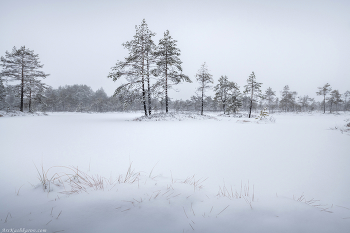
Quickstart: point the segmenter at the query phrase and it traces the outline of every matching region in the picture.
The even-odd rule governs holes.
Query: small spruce
[[[269,116],[267,111],[267,107],[266,107],[262,110],[261,111],[259,117],[258,115],[256,119],[261,120],[266,120],[268,116]]]

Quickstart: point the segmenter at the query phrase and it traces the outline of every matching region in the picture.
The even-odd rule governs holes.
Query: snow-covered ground
[[[337,130],[345,125],[345,120],[350,118],[350,114],[274,114],[275,124],[256,124],[256,120],[218,116],[191,118],[181,117],[176,120],[132,121],[142,113],[117,113],[95,114],[73,113],[48,113],[48,115],[7,117],[0,117],[0,229],[4,232],[19,229],[44,229],[49,232],[258,232],[350,232],[350,135]],[[52,181],[44,192],[39,180],[37,169]]]

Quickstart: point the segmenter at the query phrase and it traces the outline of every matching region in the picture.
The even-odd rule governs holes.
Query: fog
[[[95,90],[101,87],[111,96],[120,83],[115,83],[106,77],[117,60],[122,60],[128,53],[121,44],[132,39],[137,25],[145,18],[149,28],[157,34],[154,39],[156,43],[162,37],[165,30],[169,30],[172,37],[178,41],[184,73],[192,79],[192,84],[185,83],[177,86],[178,92],[172,92],[170,97],[177,99],[186,99],[195,94],[196,87],[195,74],[205,61],[216,82],[221,75],[227,75],[231,81],[236,81],[242,90],[249,75],[254,71],[258,81],[263,83],[263,90],[271,87],[278,94],[286,84],[293,91],[297,91],[299,95],[316,96],[317,87],[322,86],[327,82],[342,93],[350,89],[350,1],[189,1],[86,1],[15,1],[0,1],[0,55],[4,56],[6,50],[11,51],[13,46],[19,47],[24,45],[39,55],[40,60],[44,66],[43,71],[51,74],[44,82],[56,88],[63,85],[82,84],[89,85]]]

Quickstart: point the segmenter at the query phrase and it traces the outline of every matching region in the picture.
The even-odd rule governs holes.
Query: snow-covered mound
[[[237,123],[244,124],[250,123],[265,124],[272,124],[276,122],[276,119],[275,118],[271,116],[272,117],[260,119],[252,118],[241,119],[236,121]]]
[[[7,117],[24,116],[43,116],[43,115],[47,116],[47,114],[43,112],[29,112],[13,111],[8,111],[10,112],[4,111],[0,111],[0,117]]]
[[[252,120],[248,119],[244,119],[242,120],[238,120],[235,122],[243,124],[250,123],[255,123],[256,122],[253,118]]]
[[[222,113],[217,115],[220,117],[227,117],[238,118],[242,118],[243,116],[243,114],[224,114]]]
[[[206,115],[202,115],[195,113],[177,113],[171,112],[173,113],[159,113],[153,114],[150,116],[144,116],[133,119],[133,121],[175,121],[194,120],[204,120],[211,119],[218,120],[215,117]]]

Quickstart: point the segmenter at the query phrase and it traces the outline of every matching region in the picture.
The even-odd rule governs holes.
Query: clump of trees
[[[218,81],[219,82],[215,87],[214,85],[215,98],[214,98],[221,106],[224,113],[224,114],[232,112],[236,113],[241,105],[242,107],[241,99],[241,95],[239,90],[239,86],[234,82],[228,81],[228,77],[226,76],[221,76]]]
[[[169,102],[168,91],[172,86],[184,81],[191,82],[187,75],[183,75],[182,70],[180,57],[180,50],[177,46],[176,42],[170,35],[168,30],[164,33],[164,37],[160,39],[157,47],[151,38],[156,34],[148,30],[148,26],[144,18],[141,25],[135,27],[136,31],[134,39],[123,44],[124,48],[129,49],[129,56],[123,61],[118,61],[107,77],[116,81],[123,77],[127,82],[116,89],[114,95],[123,101],[125,106],[129,105],[135,101],[142,103],[145,116],[151,115],[152,103],[152,96],[156,98],[163,95],[164,97],[166,113],[169,111]],[[151,84],[151,78],[155,79],[155,83]],[[147,87],[145,86],[147,82]]]
[[[37,106],[37,108],[46,111],[51,111],[56,112],[60,111],[77,112],[98,112],[119,111],[123,111],[123,106],[120,105],[118,100],[113,97],[108,97],[103,88],[94,91],[86,85],[65,85],[67,86],[62,86],[56,89],[49,87],[44,93],[45,98],[44,100],[44,104]]]
[[[32,106],[34,102],[42,102],[42,94],[47,87],[44,83],[41,82],[41,78],[43,79],[50,75],[40,70],[43,66],[39,60],[39,55],[34,53],[34,51],[23,46],[18,49],[14,46],[11,52],[6,51],[5,56],[1,56],[1,65],[3,69],[0,74],[0,79],[5,79],[10,82],[13,82],[14,84],[10,86],[5,90],[2,80],[0,82],[0,96],[2,102],[1,106],[3,107],[9,105],[4,97],[4,93],[8,92],[11,100],[8,101],[14,102],[13,97],[19,97],[19,108],[23,113],[25,102],[26,101],[29,111],[33,111]]]

